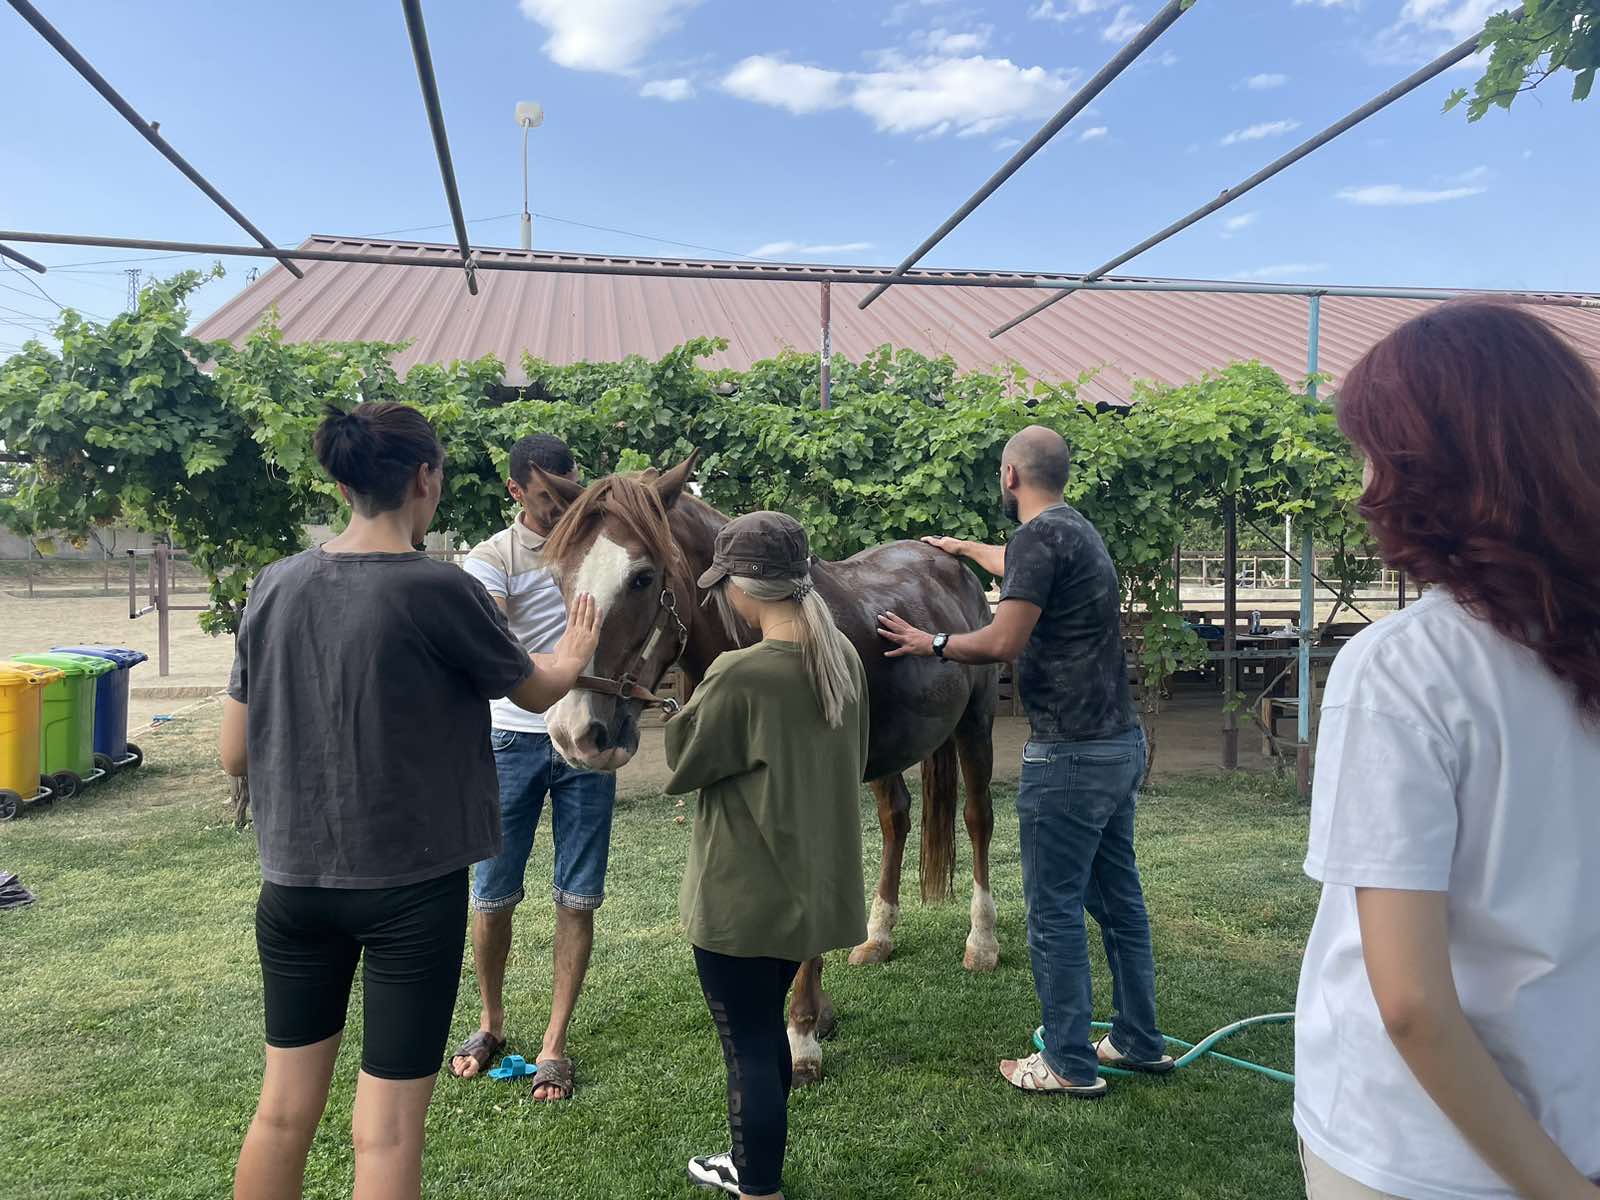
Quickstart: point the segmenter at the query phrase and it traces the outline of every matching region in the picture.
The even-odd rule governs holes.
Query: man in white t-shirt
[[[450,1067],[456,1076],[469,1079],[483,1072],[506,1047],[503,988],[515,907],[523,898],[526,867],[546,795],[550,800],[554,848],[553,897],[556,909],[552,1008],[533,1079],[534,1099],[561,1100],[573,1094],[573,1067],[566,1048],[567,1031],[586,975],[594,941],[594,914],[603,901],[615,791],[615,776],[572,768],[554,751],[543,717],[501,700],[492,702],[492,741],[499,781],[503,848],[499,856],[475,865],[471,893],[475,969],[482,1000],[480,1028],[457,1048]],[[533,475],[535,465],[550,475],[577,480],[577,468],[567,445],[551,435],[533,435],[520,439],[512,448],[507,489],[520,508],[514,523],[472,549],[464,565],[506,613],[511,632],[529,653],[549,652],[566,629],[566,608],[557,584],[540,559],[544,543],[559,516],[562,506]]]

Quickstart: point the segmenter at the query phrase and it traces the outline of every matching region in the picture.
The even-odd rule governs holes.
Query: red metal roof
[[[275,305],[287,339],[411,341],[395,366],[496,356],[506,364],[508,383],[523,382],[522,352],[556,363],[617,360],[632,353],[656,358],[692,336],[719,335],[729,343],[709,364],[741,369],[786,347],[813,351],[819,344],[819,285],[791,282],[493,271],[479,272],[480,295],[468,295],[460,269],[314,261],[302,263],[306,277],[298,281],[277,265],[195,328],[198,338],[241,341]],[[833,350],[853,360],[886,343],[931,355],[948,354],[964,369],[1018,363],[1036,377],[1055,381],[1099,369],[1082,394],[1090,402],[1125,404],[1136,378],[1176,384],[1240,358],[1258,358],[1292,381],[1306,372],[1307,301],[1304,297],[1260,294],[1090,291],[1073,295],[996,340],[986,332],[1039,298],[1039,291],[980,287],[895,287],[863,312],[855,306],[869,288],[863,284],[832,285]],[[1374,341],[1433,302],[1328,296],[1322,300],[1320,366],[1336,380]],[[314,235],[301,247],[458,258],[452,245]],[[1539,312],[1567,333],[1590,359],[1600,365],[1600,311],[1545,305]],[[530,257],[552,262],[714,265],[680,260],[609,258],[510,250],[475,250],[480,259]]]

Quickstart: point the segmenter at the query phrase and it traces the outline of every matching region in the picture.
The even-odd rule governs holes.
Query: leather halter
[[[579,675],[573,690],[588,691],[639,703],[648,708],[659,707],[669,718],[682,707],[675,698],[659,696],[638,683],[638,674],[652,656],[670,626],[677,642],[671,660],[674,665],[688,646],[689,633],[678,612],[675,593],[669,581],[659,594],[657,615],[645,644],[628,669],[616,678]]]

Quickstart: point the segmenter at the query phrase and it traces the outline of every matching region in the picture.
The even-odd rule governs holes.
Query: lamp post
[[[520,228],[520,247],[525,250],[532,249],[532,220],[528,205],[528,133],[543,124],[544,112],[539,102],[525,101],[516,105],[515,114],[517,122],[522,130],[523,205]]]

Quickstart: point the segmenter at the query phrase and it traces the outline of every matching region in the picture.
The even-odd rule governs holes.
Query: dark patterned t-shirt
[[[1035,742],[1099,740],[1125,732],[1136,724],[1120,627],[1120,588],[1115,569],[1098,531],[1076,510],[1065,503],[1049,508],[1019,528],[1006,547],[1002,598],[1035,603],[1042,612],[1018,664],[1018,684]]]

